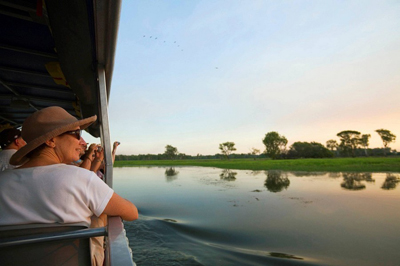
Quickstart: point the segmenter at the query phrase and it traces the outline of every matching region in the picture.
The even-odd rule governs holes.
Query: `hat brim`
[[[72,130],[79,126],[82,130],[88,127],[97,120],[97,116],[96,115],[71,123],[55,129],[31,141],[24,146],[15,153],[13,155],[10,159],[10,165],[21,165],[25,163],[30,160],[25,156],[35,149],[50,139],[60,135],[70,130]]]

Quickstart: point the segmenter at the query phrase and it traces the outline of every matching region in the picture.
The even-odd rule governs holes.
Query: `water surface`
[[[225,170],[214,168],[188,167],[127,167],[114,169],[114,187],[117,192],[137,205],[140,213],[140,219],[133,222],[126,222],[125,225],[135,261],[139,265],[398,265],[400,261],[400,234],[399,189],[396,188],[400,175],[393,173],[318,173],[271,171]]]

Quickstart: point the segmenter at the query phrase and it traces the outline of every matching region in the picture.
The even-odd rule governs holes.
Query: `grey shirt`
[[[12,169],[17,167],[19,166],[16,166],[9,164],[9,161],[12,156],[17,150],[13,149],[7,149],[0,151],[0,171],[3,171],[7,169]]]

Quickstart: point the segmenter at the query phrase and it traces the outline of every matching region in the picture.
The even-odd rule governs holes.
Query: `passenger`
[[[102,173],[101,169],[104,165],[104,149],[99,145],[98,145],[94,153],[94,158],[92,162],[91,171],[95,172],[98,177],[103,180],[104,180],[104,169]]]
[[[12,169],[16,167],[10,164],[9,161],[12,155],[18,150],[25,145],[26,145],[26,142],[22,139],[20,130],[13,128],[9,128],[4,130],[0,133],[0,146],[2,150],[1,152],[0,150],[0,171],[3,171],[7,169]]]
[[[114,165],[115,159],[115,157],[117,148],[120,144],[120,143],[119,141],[115,141],[113,145],[112,156],[112,161]]]
[[[83,155],[83,159],[87,159],[88,161],[93,162],[95,156],[95,152],[97,148],[98,150],[98,145],[93,143],[92,143],[86,151],[84,157]]]
[[[92,170],[97,163],[99,167],[101,164],[96,162],[98,161],[102,162],[104,156],[103,152],[100,159],[100,152],[101,146],[95,144],[91,144],[87,149],[87,143],[81,138],[84,143],[81,143],[81,147],[82,149],[80,155],[81,158],[78,161],[73,163],[74,165],[93,171],[103,180],[103,175],[99,176],[96,172],[98,170]],[[91,237],[91,245],[92,265],[103,265],[104,257],[104,236],[97,237]],[[96,216],[91,216],[91,228],[96,228],[103,227],[107,225],[107,215],[103,214],[98,217]]]
[[[105,214],[112,216],[119,216],[123,219],[131,221],[138,218],[138,212],[135,205],[119,196],[92,172],[82,168],[71,165],[72,161],[78,161],[82,147],[81,130],[86,128],[96,120],[96,115],[79,121],[60,107],[48,107],[36,112],[26,119],[22,128],[22,136],[28,143],[11,157],[10,163],[14,165],[23,165],[17,169],[0,172],[0,225],[11,225],[35,223],[69,223],[84,222],[89,227],[91,216]]]
[[[96,144],[94,144],[90,145],[88,149],[87,147],[87,143],[85,141],[85,145],[82,145],[82,149],[83,149],[81,153],[80,161],[79,165],[77,164],[79,166],[88,170],[90,170],[92,164],[93,158],[94,148],[96,148],[92,146]]]
[[[91,171],[93,171],[98,175],[100,179],[104,180],[105,165],[104,162],[104,149],[100,146],[98,146],[94,153],[94,158],[92,162]],[[112,162],[114,165],[116,151],[118,146],[120,145],[120,142],[116,141],[113,145],[112,156]]]
[[[83,162],[80,167],[85,167],[84,165],[88,166],[100,179],[104,180],[104,172],[101,171],[102,170],[104,171],[104,149],[99,145],[91,144],[85,154],[82,158]],[[100,265],[103,260],[104,255],[104,248],[103,250],[104,242],[104,237],[92,237],[91,239],[92,243],[91,248],[91,253],[96,264]],[[92,216],[91,221],[91,228],[103,227],[107,225],[107,217],[104,213],[100,217]],[[114,162],[116,147],[120,143],[115,142],[114,147],[112,152],[113,158],[113,162]]]

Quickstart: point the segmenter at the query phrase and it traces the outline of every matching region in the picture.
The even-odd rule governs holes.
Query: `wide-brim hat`
[[[22,126],[22,137],[27,144],[17,151],[10,159],[10,164],[15,165],[21,165],[25,163],[29,160],[26,155],[50,139],[60,135],[68,131],[73,130],[77,127],[84,129],[91,125],[97,119],[96,115],[80,120],[77,119],[62,108],[57,106],[43,108],[29,116],[24,122]]]

